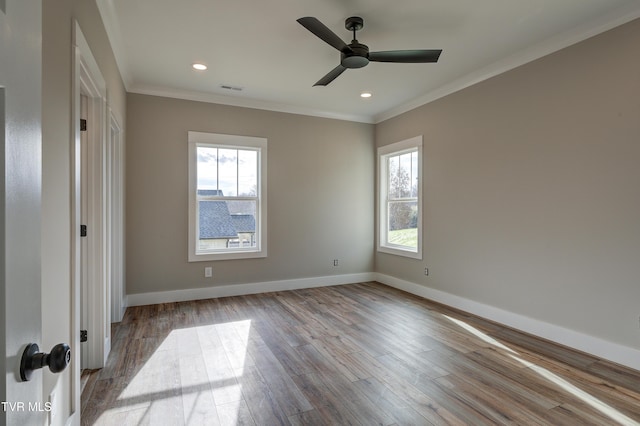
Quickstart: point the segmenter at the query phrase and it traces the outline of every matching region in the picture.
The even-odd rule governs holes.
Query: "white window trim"
[[[377,188],[378,200],[378,233],[377,250],[384,253],[407,257],[422,260],[423,208],[422,204],[423,200],[422,193],[423,169],[422,151],[423,141],[422,135],[402,141],[377,148],[378,162],[378,184]],[[386,159],[390,154],[399,154],[405,151],[409,151],[418,149],[418,165],[419,169],[418,192],[418,227],[417,248],[415,251],[399,246],[390,244],[386,242],[387,212],[387,199],[388,177]]]
[[[267,220],[267,139],[256,137],[208,133],[188,131],[189,153],[189,183],[188,191],[189,195],[188,254],[189,262],[239,259],[256,258],[263,258],[267,256],[267,232],[266,228]],[[197,254],[196,245],[196,231],[199,223],[196,216],[197,208],[197,199],[196,195],[197,185],[197,144],[208,144],[234,146],[238,148],[246,147],[260,150],[260,161],[258,162],[259,186],[258,220],[256,224],[259,246],[254,250],[247,250],[229,251],[222,253]]]

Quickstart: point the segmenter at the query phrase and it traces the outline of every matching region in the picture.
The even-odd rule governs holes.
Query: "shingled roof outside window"
[[[200,239],[214,239],[237,238],[237,230],[229,212],[226,201],[201,201],[199,202],[200,214],[199,221],[200,233],[199,235]]]

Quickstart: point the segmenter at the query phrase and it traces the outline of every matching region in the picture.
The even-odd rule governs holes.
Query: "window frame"
[[[188,152],[189,158],[188,171],[189,175],[188,184],[189,203],[188,214],[188,262],[259,258],[267,257],[267,138],[188,131]],[[256,228],[257,248],[248,248],[236,247],[218,251],[202,253],[198,251],[199,215],[197,189],[197,150],[199,146],[235,149],[248,149],[257,151],[258,155],[257,168],[257,179]],[[247,197],[224,197],[224,199],[245,200]]]
[[[377,152],[378,186],[377,190],[378,198],[378,226],[377,251],[385,253],[422,260],[423,256],[422,248],[423,220],[423,196],[422,192],[423,182],[423,156],[422,152],[423,142],[423,137],[421,135],[409,139],[383,146],[378,148]],[[416,198],[417,208],[417,246],[415,250],[407,246],[389,243],[388,240],[388,207],[390,202],[389,195],[388,158],[415,151],[417,151],[418,169],[417,197],[408,197],[411,198]]]

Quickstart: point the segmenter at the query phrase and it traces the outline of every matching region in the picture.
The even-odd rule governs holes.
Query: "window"
[[[266,178],[267,140],[262,138],[193,132],[189,133],[189,261],[203,261],[262,257],[266,257]]]
[[[378,251],[410,257],[422,260],[422,185],[421,181],[422,165],[422,136],[378,148],[379,227],[378,240]]]

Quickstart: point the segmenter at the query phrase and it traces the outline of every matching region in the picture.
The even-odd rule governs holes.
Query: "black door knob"
[[[30,380],[33,371],[48,365],[51,372],[58,373],[64,370],[69,363],[71,358],[71,348],[66,344],[62,343],[54,346],[49,354],[39,352],[39,348],[37,344],[31,342],[25,349],[22,356],[20,370],[21,380],[26,381]]]

